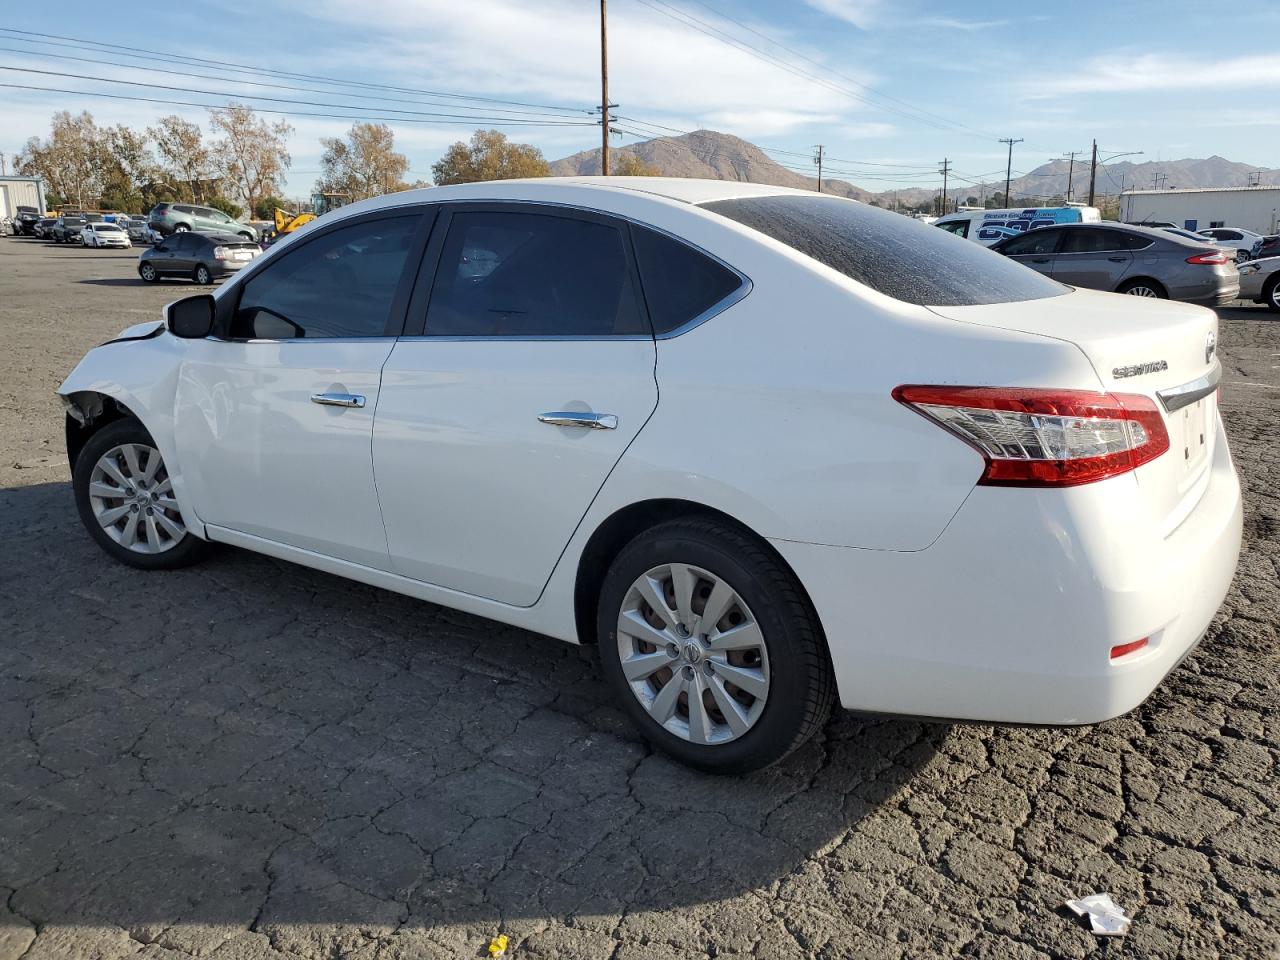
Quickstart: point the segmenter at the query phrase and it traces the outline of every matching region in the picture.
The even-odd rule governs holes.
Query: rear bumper
[[[1096,723],[1123,714],[1141,703],[1199,641],[1225,597],[1235,570],[1241,540],[1242,512],[1239,486],[1220,421],[1214,457],[1204,494],[1187,518],[1166,537],[1144,515],[1138,481],[1132,474],[1081,487],[1055,491],[977,487],[939,539],[927,549],[909,554],[773,541],[809,591],[827,635],[842,705],[848,709],[993,722],[1063,725]],[[1112,646],[1150,637],[1147,648],[1113,662],[1108,656]]]

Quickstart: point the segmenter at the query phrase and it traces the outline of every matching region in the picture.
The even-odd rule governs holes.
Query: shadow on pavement
[[[632,734],[586,649],[229,548],[202,566],[171,573],[141,573],[110,562],[80,529],[66,483],[0,490],[0,583],[9,634],[0,649],[0,713],[9,736],[0,741],[0,903],[8,887],[12,923],[70,926],[110,923],[134,932],[228,924],[268,932],[280,946],[319,936],[337,954],[361,944],[369,930],[592,914],[714,903],[769,885],[840,844],[854,824],[891,798],[935,756],[948,726],[836,716],[821,736],[776,768],[745,778],[708,778],[652,754]]]

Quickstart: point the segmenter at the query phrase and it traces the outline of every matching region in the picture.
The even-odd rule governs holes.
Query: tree
[[[101,135],[91,114],[86,111],[74,117],[66,110],[53,114],[50,138],[43,141],[36,137],[30,138],[15,159],[15,170],[22,175],[42,177],[52,192],[83,206],[97,198],[101,188],[100,169],[103,153],[100,141]]]
[[[324,152],[321,160],[322,174],[316,185],[319,192],[348,194],[354,201],[407,189],[403,179],[409,167],[408,157],[394,151],[394,133],[385,124],[357,123],[349,130],[346,139],[322,138]]]
[[[276,209],[291,209],[287,200],[273,194],[261,198],[256,202],[252,212],[255,219],[262,220],[272,220]]]
[[[211,125],[224,136],[214,145],[213,154],[224,170],[226,179],[236,197],[244,200],[246,209],[253,210],[259,198],[282,191],[284,175],[291,162],[286,142],[294,128],[284,120],[272,124],[258,118],[251,107],[233,103],[227,107],[211,109]]]
[[[438,185],[514,178],[550,176],[550,169],[540,150],[531,145],[510,143],[504,134],[496,130],[478,130],[473,135],[469,144],[459,141],[450,146],[444,155],[432,168],[434,181]]]
[[[244,208],[229,200],[221,196],[216,196],[211,198],[207,201],[209,206],[219,210],[235,220],[239,220],[243,212]]]
[[[148,135],[122,125],[101,131],[101,147],[100,172],[101,188],[100,203],[103,208],[125,211],[140,211],[149,208],[156,201],[156,184],[161,178],[158,166],[148,147]]]
[[[612,165],[612,174],[619,176],[659,176],[661,171],[655,166],[647,163],[633,153],[619,153],[616,160]]]
[[[174,181],[168,185],[177,192],[180,198],[194,202],[204,202],[206,191],[203,184],[210,177],[212,162],[209,148],[204,144],[201,128],[175,115],[161,117],[156,127],[149,128],[148,132],[162,160],[167,163],[170,173],[168,179]]]

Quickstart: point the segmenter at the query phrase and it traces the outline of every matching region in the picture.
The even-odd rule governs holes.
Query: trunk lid
[[[1215,382],[1219,371],[1217,352],[1218,317],[1212,310],[1170,301],[1077,290],[1062,296],[1022,302],[966,307],[932,307],[933,312],[957,321],[1046,336],[1073,343],[1085,354],[1098,376],[1101,389],[1115,393],[1140,394],[1152,400],[1161,414],[1171,441],[1168,452],[1135,471],[1154,521],[1165,536],[1178,526],[1194,508],[1207,485],[1216,435],[1217,396],[1216,390],[1188,403],[1178,388],[1204,388],[1209,380]]]

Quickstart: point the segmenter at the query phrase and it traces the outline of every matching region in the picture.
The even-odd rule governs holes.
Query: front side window
[[[969,220],[959,220],[942,223],[936,223],[935,226],[945,231],[956,235],[963,238],[967,238],[969,227]]]
[[[284,339],[336,337],[385,337],[392,307],[419,219],[417,215],[365,221],[329,231],[299,246],[246,281],[231,326],[232,338]]]
[[[646,303],[655,333],[665,334],[697,318],[743,287],[744,281],[739,275],[705,254],[673,238],[649,229],[633,226],[631,232]]]
[[[427,312],[425,332],[428,336],[488,336],[515,337],[567,336],[600,337],[649,333],[638,306],[621,231],[617,227],[596,221],[537,213],[486,211],[463,211],[453,214],[444,243]]]
[[[703,204],[703,208],[749,227],[885,295],[907,303],[946,306],[957,306],[1019,301],[1064,295],[1068,288],[991,252],[985,247],[900,214],[845,199],[820,195],[788,194],[715,201]]]
[[[1056,250],[1062,231],[1055,229],[1038,229],[1014,238],[1000,247],[1000,252],[1007,256],[1028,255],[1037,254],[1041,255],[1052,254]]]

